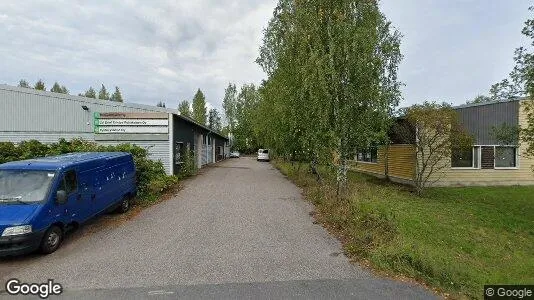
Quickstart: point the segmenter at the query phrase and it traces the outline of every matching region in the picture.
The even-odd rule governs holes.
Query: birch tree
[[[265,32],[258,62],[268,76],[265,97],[281,113],[272,115],[272,120],[281,126],[272,131],[270,141],[278,147],[277,140],[287,141],[290,136],[295,146],[292,151],[307,159],[335,163],[338,171],[338,187],[342,188],[346,184],[347,160],[354,155],[355,149],[368,145],[370,141],[384,136],[390,115],[400,99],[400,84],[397,78],[397,68],[401,58],[399,47],[401,35],[391,25],[380,11],[375,1],[355,0],[314,0],[305,2],[286,0],[280,0]]]

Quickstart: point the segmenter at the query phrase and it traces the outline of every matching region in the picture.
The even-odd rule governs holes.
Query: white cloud
[[[16,84],[21,77],[33,82],[42,77],[50,87],[56,79],[77,94],[90,86],[97,87],[104,82],[110,89],[117,85],[121,87],[127,101],[154,104],[161,100],[173,108],[183,99],[191,100],[198,87],[203,90],[210,105],[219,108],[227,83],[259,83],[265,76],[255,61],[261,41],[262,31],[271,16],[277,0],[226,1],[206,0],[156,0],[152,1],[132,0],[95,1],[71,0],[54,1],[36,0],[32,1],[5,1],[0,14],[0,56],[0,83]],[[404,90],[404,105],[430,99],[438,99],[460,103],[477,94],[487,92],[490,85],[506,76],[513,64],[512,56],[514,48],[524,43],[520,31],[528,15],[528,2],[510,4],[506,1],[460,0],[443,1],[439,0],[381,0],[381,7],[392,22],[404,35],[401,48],[405,58],[400,68],[400,79],[407,84]]]
[[[185,1],[162,0],[152,1],[131,0],[117,1],[77,1],[40,1],[6,3],[0,16],[0,35],[11,42],[0,44],[0,54],[10,59],[0,61],[0,83],[16,84],[21,77],[33,82],[42,77],[49,86],[56,80],[70,88],[72,94],[80,92],[91,86],[99,87],[102,82],[110,88],[115,85],[120,86],[127,101],[154,104],[161,99],[174,108],[182,99],[191,99],[198,88],[203,90],[210,105],[219,109],[227,82],[258,82],[265,76],[254,62],[263,28],[267,25],[276,1],[217,1],[213,0]]]

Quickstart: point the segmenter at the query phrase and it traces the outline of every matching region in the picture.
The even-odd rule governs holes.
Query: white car
[[[229,157],[232,158],[238,158],[240,157],[240,153],[237,151],[232,151],[234,152],[230,152]]]
[[[269,155],[269,150],[267,149],[259,149],[258,152],[257,161],[268,161],[270,160]]]

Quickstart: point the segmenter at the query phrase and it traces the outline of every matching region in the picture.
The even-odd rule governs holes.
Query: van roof
[[[26,160],[9,162],[8,163],[0,164],[0,170],[5,169],[9,169],[14,170],[14,169],[37,170],[57,170],[91,162],[96,163],[103,163],[111,159],[116,158],[129,156],[131,154],[124,152],[81,152],[79,153],[71,153],[55,156],[38,158]]]

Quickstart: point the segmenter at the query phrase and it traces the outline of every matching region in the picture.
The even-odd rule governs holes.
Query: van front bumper
[[[0,257],[9,256],[13,256],[25,254],[33,252],[39,248],[44,231],[40,231],[38,232],[34,232],[27,234],[15,236],[0,237]]]

